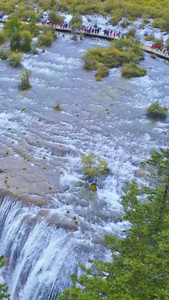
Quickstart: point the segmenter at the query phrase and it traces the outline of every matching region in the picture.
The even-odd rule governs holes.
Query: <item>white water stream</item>
[[[97,39],[85,39],[76,43],[72,41],[70,34],[63,37],[60,33],[58,41],[44,53],[39,52],[39,56],[25,55],[23,65],[31,70],[31,79],[32,90],[18,93],[19,71],[9,67],[6,62],[0,61],[0,159],[2,171],[0,175],[0,186],[2,193],[0,211],[0,253],[5,255],[7,262],[3,275],[8,285],[12,300],[54,300],[56,295],[71,284],[70,274],[79,272],[78,267],[78,262],[87,263],[88,258],[101,259],[110,259],[110,253],[105,249],[103,241],[104,233],[119,234],[126,228],[127,224],[121,221],[122,209],[120,202],[120,198],[125,181],[133,179],[141,161],[145,161],[149,156],[151,149],[168,146],[168,118],[163,122],[152,123],[145,117],[145,108],[153,102],[159,99],[160,104],[168,106],[169,101],[169,66],[159,59],[153,60],[146,53],[145,60],[140,64],[147,69],[147,75],[142,78],[127,79],[121,78],[120,68],[111,70],[110,75],[101,82],[95,82],[94,72],[89,73],[83,70],[83,64],[81,57],[86,49],[98,46],[108,46],[108,42]],[[90,192],[85,186],[80,187],[78,182],[84,182],[81,160],[81,155],[93,153],[107,162],[110,173],[106,179],[99,183],[97,193]],[[54,105],[61,105],[61,111],[54,111]],[[16,201],[19,197],[23,201]],[[78,226],[74,223],[78,220]]]

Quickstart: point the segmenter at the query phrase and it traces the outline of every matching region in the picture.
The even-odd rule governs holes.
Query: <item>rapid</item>
[[[153,60],[147,53],[140,65],[147,69],[147,76],[139,78],[127,79],[121,77],[121,68],[112,69],[109,76],[100,82],[95,81],[95,72],[88,72],[83,69],[83,62],[81,58],[87,49],[98,46],[109,47],[109,42],[104,40],[88,38],[74,42],[69,34],[58,34],[58,40],[43,53],[39,48],[39,55],[25,54],[22,65],[31,71],[30,79],[32,87],[29,91],[21,92],[17,90],[20,78],[20,70],[11,68],[6,62],[0,60],[0,187],[1,194],[0,209],[0,254],[4,254],[7,262],[1,274],[8,286],[11,300],[53,300],[65,288],[71,285],[70,274],[75,273],[80,274],[78,263],[88,264],[88,259],[100,259],[109,260],[111,256],[105,248],[103,240],[105,233],[122,235],[128,224],[121,220],[123,212],[120,200],[126,182],[135,179],[141,182],[145,180],[144,170],[140,170],[140,162],[144,161],[149,158],[152,149],[164,148],[168,146],[169,118],[162,122],[152,122],[146,117],[145,110],[151,103],[158,100],[160,104],[168,107],[169,99],[169,68],[167,63],[159,59]],[[99,185],[96,193],[88,190],[84,183],[83,167],[80,158],[91,153],[107,162],[110,173]],[[62,108],[59,112],[54,109],[57,104]]]

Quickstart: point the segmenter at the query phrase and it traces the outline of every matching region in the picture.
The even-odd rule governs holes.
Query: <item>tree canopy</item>
[[[125,238],[120,238],[116,236],[106,236],[105,241],[112,253],[112,262],[92,261],[90,269],[80,265],[84,272],[80,279],[76,275],[72,275],[72,287],[64,291],[62,295],[57,297],[57,300],[83,300],[100,300],[104,299],[109,300],[135,300],[150,299],[165,300],[169,299],[169,205],[169,150],[160,150],[159,152],[153,151],[150,160],[145,164],[151,168],[151,175],[148,179],[148,184],[140,186],[135,182],[129,183],[122,199],[125,214],[123,219],[129,221],[130,226],[125,233]]]

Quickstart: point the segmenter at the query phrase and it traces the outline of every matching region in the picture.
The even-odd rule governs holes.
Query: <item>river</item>
[[[8,285],[12,300],[53,300],[65,288],[70,286],[70,276],[73,272],[80,273],[77,263],[87,264],[88,258],[110,260],[110,253],[104,248],[103,237],[105,233],[121,235],[128,224],[120,220],[123,212],[120,200],[125,180],[129,181],[135,178],[139,181],[144,181],[144,177],[134,177],[142,162],[149,158],[152,149],[157,149],[168,146],[169,117],[163,122],[152,122],[145,116],[145,110],[152,102],[159,100],[159,104],[168,106],[169,101],[169,67],[165,62],[159,59],[153,60],[145,53],[145,60],[140,63],[147,71],[147,76],[140,78],[126,79],[121,77],[121,68],[116,68],[110,71],[109,77],[105,78],[100,82],[95,81],[95,72],[88,72],[83,69],[83,62],[81,58],[87,49],[99,46],[107,47],[110,43],[104,40],[88,38],[76,42],[71,39],[71,35],[58,34],[58,40],[44,54],[40,49],[38,55],[24,54],[23,66],[31,71],[30,79],[32,87],[29,91],[21,92],[17,90],[20,78],[20,70],[11,68],[5,61],[0,61],[0,173],[1,206],[0,210],[0,253],[5,255],[7,263],[2,273]],[[79,182],[84,182],[83,169],[80,157],[91,153],[106,161],[110,170],[108,177],[100,183],[96,193],[91,192],[84,186],[80,186]],[[61,111],[54,110],[55,105],[60,105]]]

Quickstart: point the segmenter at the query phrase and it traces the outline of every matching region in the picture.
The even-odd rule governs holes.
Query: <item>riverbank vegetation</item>
[[[129,39],[125,39],[121,38],[123,39],[112,41],[110,48],[101,48],[99,47],[95,49],[88,49],[87,53],[82,57],[85,63],[84,65],[84,69],[90,71],[95,70],[97,71],[96,75],[96,79],[99,80],[104,77],[108,75],[108,71],[109,69],[121,66],[127,63],[129,64],[124,66],[122,75],[126,77],[144,76],[147,72],[143,69],[140,69],[136,64],[138,61],[143,59],[143,54],[138,42],[133,42]]]
[[[7,295],[8,288],[6,284],[1,282],[0,285],[0,300],[5,300],[5,299],[9,300],[10,299],[10,295],[8,293]],[[0,256],[0,268],[2,268],[5,264],[4,256]]]
[[[110,17],[110,22],[115,26],[122,18],[126,18],[129,22],[134,20],[138,18],[143,18],[143,26],[148,22],[150,18],[154,20],[153,23],[153,27],[169,32],[168,16],[168,12],[169,0],[164,1],[160,0],[159,1],[155,0],[154,1],[150,0],[140,2],[139,0],[129,0],[113,1],[109,0],[103,1],[99,0],[97,3],[93,0],[82,2],[78,0],[63,0],[59,1],[53,0],[48,1],[44,0],[39,0],[37,5],[37,1],[33,0],[31,4],[27,2],[18,4],[18,0],[8,0],[10,1],[1,0],[0,9],[6,14],[10,14],[14,12],[19,16],[22,16],[24,22],[29,18],[37,20],[42,17],[42,11],[51,10],[55,12],[67,12],[75,15],[100,14],[104,16],[109,15]]]
[[[141,300],[146,299],[155,300],[167,300],[169,296],[168,288],[169,284],[168,279],[169,262],[168,258],[169,254],[169,163],[169,150],[162,150],[158,152],[153,150],[150,160],[145,164],[153,170],[146,185],[140,186],[135,182],[127,184],[127,190],[122,198],[122,203],[124,211],[124,215],[123,220],[128,221],[130,225],[124,233],[123,239],[116,236],[105,236],[105,243],[112,253],[112,259],[110,262],[98,261],[92,261],[90,267],[86,268],[80,264],[83,274],[80,278],[75,275],[71,275],[73,287],[63,291],[63,295],[57,297],[57,300],[61,300],[86,299],[91,300],[95,299],[99,300],[106,299],[117,300],[136,299]]]

